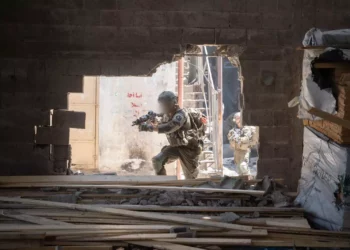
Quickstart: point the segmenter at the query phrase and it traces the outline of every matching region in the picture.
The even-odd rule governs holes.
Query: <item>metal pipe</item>
[[[183,76],[184,72],[183,68],[184,62],[184,58],[182,57],[178,62],[178,103],[181,109],[182,107],[183,109],[183,97],[184,93],[183,90]],[[181,165],[180,160],[177,160],[176,167],[176,173],[178,181],[180,178],[181,180]]]
[[[217,75],[218,89],[217,87],[218,95],[218,100],[217,98],[218,104],[217,102],[218,108],[218,120],[217,141],[217,148],[218,156],[217,154],[218,162],[218,169],[221,173],[222,175],[223,171],[223,100],[222,96],[223,82],[223,60],[221,56],[217,56]]]

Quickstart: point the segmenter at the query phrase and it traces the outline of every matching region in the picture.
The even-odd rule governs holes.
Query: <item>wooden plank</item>
[[[315,63],[314,66],[315,68],[322,69],[330,69],[334,68],[339,69],[350,69],[350,63],[345,62],[341,62],[335,63],[329,62],[327,63]]]
[[[268,235],[268,233],[266,229],[253,229],[252,232],[246,232],[232,231],[228,231],[220,232],[222,231],[206,232],[198,232],[196,233],[197,237],[205,237],[209,238],[216,237],[263,237]]]
[[[237,239],[217,238],[178,238],[176,239],[159,239],[155,241],[158,241],[167,242],[179,244],[194,245],[216,245],[245,246],[250,246],[252,242],[251,241],[250,239]]]
[[[146,241],[126,241],[130,244],[142,246],[146,247],[153,248],[161,250],[203,250],[205,249],[201,248],[186,246],[178,244],[175,244],[167,242]]]
[[[91,225],[87,224],[81,225],[77,225],[73,224],[69,225],[22,225],[4,224],[0,224],[0,232],[6,232],[29,231],[40,231],[63,230],[106,230],[149,230],[149,231],[156,230],[170,230],[174,225]]]
[[[105,184],[109,182],[118,184],[121,182],[148,182],[150,183],[155,181],[156,182],[172,181],[176,180],[176,176],[119,176],[97,175],[92,175],[88,176],[0,176],[0,184],[21,183],[81,183],[96,184],[101,183]]]
[[[116,236],[109,236],[91,237],[85,238],[69,239],[72,241],[112,241],[141,240],[147,240],[166,239],[174,239],[178,236],[177,235],[176,233],[163,233],[159,234],[131,234]]]
[[[265,193],[265,191],[251,190],[230,189],[208,188],[185,187],[162,186],[161,189],[164,190],[174,191],[193,192],[219,193],[234,194],[244,194],[256,196],[263,196]],[[152,190],[158,190],[161,188],[158,186],[152,186],[140,185],[136,186],[128,185],[86,185],[66,184],[31,184],[32,186],[39,187],[52,187],[50,186],[69,188],[96,188],[119,189],[137,189],[141,190],[145,189]]]
[[[325,120],[329,121],[344,127],[350,129],[350,121],[346,120],[343,119],[336,116],[323,111],[315,108],[311,108],[308,112],[311,114],[324,119]]]
[[[68,223],[56,220],[49,219],[41,217],[24,214],[8,210],[0,210],[0,214],[3,216],[10,218],[12,218],[23,221],[29,222],[34,224],[45,225],[70,225],[70,223]]]
[[[92,211],[111,214],[122,215],[130,217],[141,218],[153,220],[167,221],[170,222],[201,226],[212,227],[234,230],[247,231],[252,231],[252,227],[225,223],[220,222],[216,222],[197,219],[186,218],[178,216],[164,215],[155,213],[145,212],[132,211],[123,209],[119,209],[102,207],[96,207],[89,205],[71,204],[67,203],[55,202],[44,201],[28,199],[2,197],[1,197],[0,198],[1,201],[20,203],[25,204],[40,205],[44,206],[65,208],[74,209],[85,211]]]

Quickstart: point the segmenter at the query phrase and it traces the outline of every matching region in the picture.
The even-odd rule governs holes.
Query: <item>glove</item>
[[[153,128],[152,124],[144,123],[143,123],[139,125],[139,131],[152,132],[153,132]]]

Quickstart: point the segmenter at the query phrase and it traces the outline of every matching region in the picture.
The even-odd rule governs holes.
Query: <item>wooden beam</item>
[[[87,237],[82,237],[74,239],[69,239],[72,241],[117,241],[136,240],[146,240],[165,239],[174,239],[178,236],[177,235],[176,233],[166,233],[154,234],[150,234],[144,233],[146,234],[130,234],[115,236],[107,236]]]
[[[37,200],[16,198],[0,197],[0,201],[19,203],[26,204],[39,205],[51,207],[55,207],[73,209],[84,211],[91,211],[104,213],[111,214],[122,215],[130,217],[141,218],[145,219],[165,221],[183,224],[200,226],[209,227],[213,227],[233,230],[248,231],[252,231],[252,226],[247,226],[231,224],[226,223],[187,218],[179,216],[157,214],[157,213],[144,212],[132,211],[124,209],[109,208],[103,207],[96,207],[89,205],[72,204],[59,202],[43,201]]]
[[[247,246],[251,245],[251,240],[249,239],[237,239],[217,238],[178,238],[176,239],[159,239],[155,241],[158,241],[167,242],[179,244],[194,245],[218,245],[243,246]]]
[[[60,221],[56,220],[49,219],[41,217],[29,215],[7,210],[0,210],[0,214],[5,217],[12,218],[23,221],[29,222],[34,224],[45,225],[70,225],[70,223]]]
[[[39,187],[49,187],[53,186],[57,187],[74,188],[96,188],[119,189],[137,189],[141,190],[145,189],[152,190],[160,190],[158,189],[165,190],[173,191],[194,192],[218,193],[233,194],[244,194],[256,196],[263,196],[266,191],[250,190],[231,189],[209,188],[203,188],[187,187],[157,186],[145,186],[137,185],[139,186],[125,185],[88,185],[66,184],[42,184],[39,183],[35,184],[31,184],[32,186]]]
[[[83,183],[85,182],[90,184],[94,184],[103,183],[105,184],[109,182],[118,184],[122,182],[136,182],[134,183],[143,182],[161,182],[172,181],[176,180],[176,176],[118,176],[100,175],[96,175],[76,176],[72,175],[70,176],[0,176],[0,184],[21,183],[58,183],[56,182],[63,183]]]
[[[309,113],[318,117],[323,118],[323,119],[339,125],[344,127],[350,129],[350,122],[349,120],[345,120],[341,118],[331,114],[315,108],[310,108],[312,109],[308,110]]]
[[[128,241],[126,242],[135,245],[137,245],[146,247],[153,248],[161,250],[203,250],[205,249],[201,248],[186,246],[178,244],[175,244],[167,242],[148,241]]]

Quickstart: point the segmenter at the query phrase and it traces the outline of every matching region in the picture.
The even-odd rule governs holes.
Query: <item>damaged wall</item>
[[[260,126],[261,134],[259,169],[259,176],[267,174],[286,178],[287,183],[295,187],[300,174],[302,141],[302,129],[301,122],[295,119],[295,110],[287,110],[287,101],[299,93],[301,53],[296,51],[306,30],[314,26],[321,28],[348,28],[350,4],[348,0],[185,0],[144,0],[54,0],[48,1],[2,0],[0,8],[0,25],[1,109],[1,174],[40,174],[52,171],[46,157],[39,156],[33,148],[34,140],[34,125],[47,125],[48,121],[47,110],[52,109],[67,109],[67,92],[81,92],[82,75],[96,75],[117,76],[146,74],[159,63],[171,60],[184,44],[237,44],[247,47],[240,58],[245,79],[243,89],[245,100],[244,119],[247,124]],[[70,135],[63,129],[59,133],[57,129],[52,136],[67,139]],[[272,84],[266,84],[272,82],[266,80],[273,78]],[[18,117],[19,112],[26,115]]]
[[[166,137],[157,133],[138,132],[138,126],[131,126],[131,122],[151,111],[159,113],[157,99],[159,94],[163,91],[167,90],[175,92],[176,88],[176,80],[177,62],[161,65],[151,77],[100,77],[99,127],[99,170],[102,172],[117,172],[118,175],[153,175],[154,171],[151,162],[152,157],[158,154],[164,145],[168,144]],[[167,173],[175,174],[174,170]],[[167,169],[172,170],[168,166]]]

